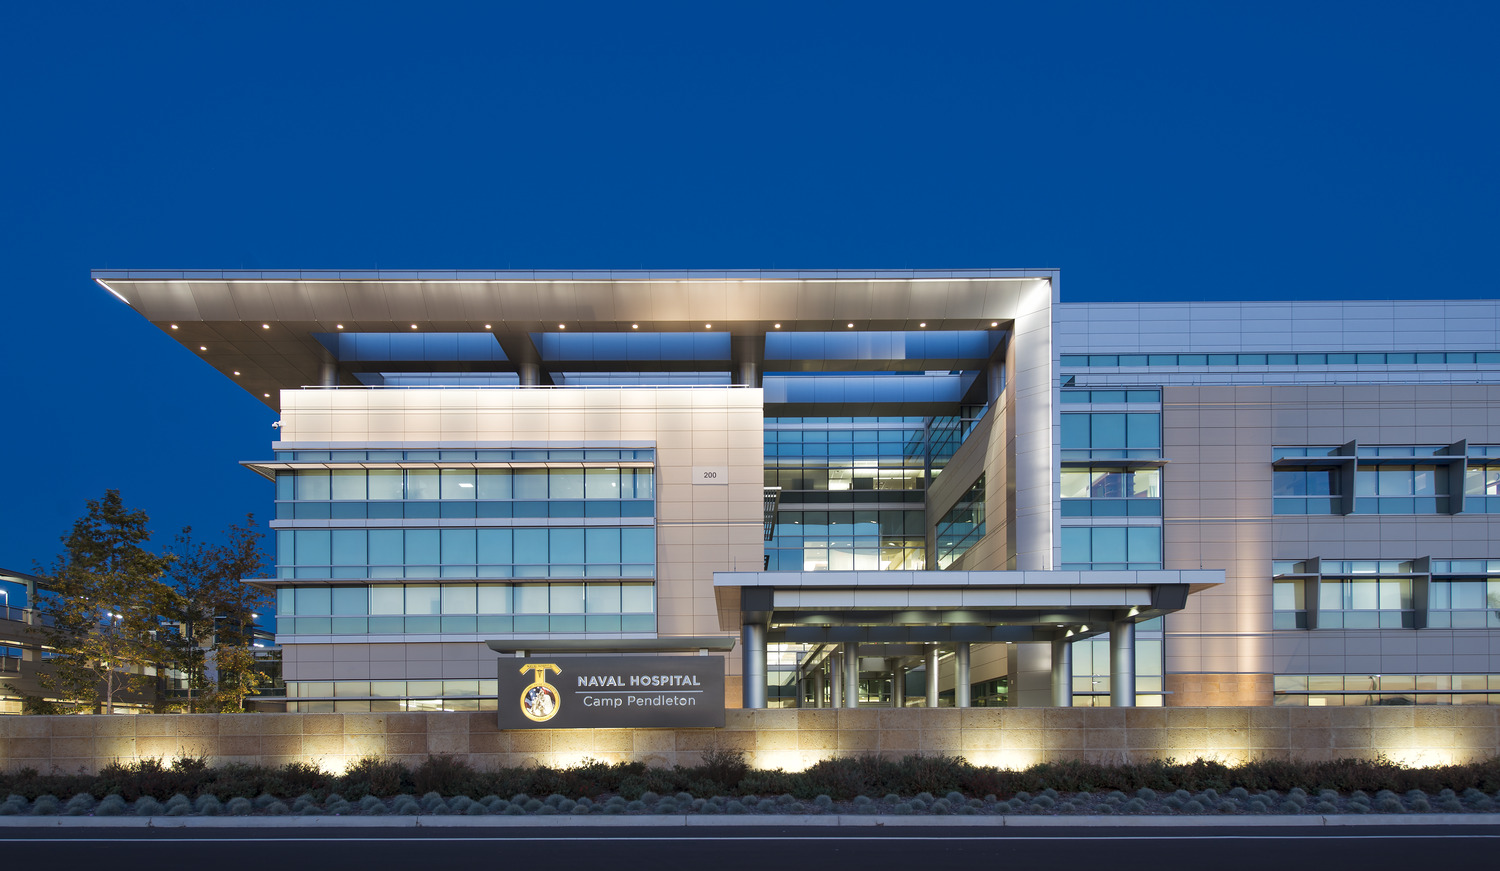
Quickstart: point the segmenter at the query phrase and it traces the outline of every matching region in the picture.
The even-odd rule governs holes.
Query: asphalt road
[[[1431,864],[1436,855],[1445,867],[1492,867],[1500,845],[1500,826],[1394,829],[1110,829],[1094,828],[994,831],[944,829],[936,825],[929,829],[834,831],[810,828],[655,830],[586,829],[486,830],[441,829],[211,830],[6,829],[0,847],[1,867],[30,871],[188,868],[222,871],[280,869],[405,869],[409,871],[455,871],[468,868],[577,869],[620,871],[787,871],[800,868],[915,871],[1074,866],[1160,869],[1180,862],[1218,871],[1314,868],[1411,869]]]

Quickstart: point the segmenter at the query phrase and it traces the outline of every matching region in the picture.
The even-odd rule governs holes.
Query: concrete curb
[[[1454,826],[1500,826],[1500,813],[1424,814],[1195,816],[1003,815],[999,816],[869,815],[765,815],[557,816],[418,816],[139,817],[0,816],[0,829],[301,829],[324,828],[375,829],[455,828],[505,830],[547,828],[693,829],[702,828],[779,828],[794,827],[856,829],[897,828],[1041,829],[1048,828],[1177,828],[1181,829],[1290,827],[1307,828],[1352,828]]]

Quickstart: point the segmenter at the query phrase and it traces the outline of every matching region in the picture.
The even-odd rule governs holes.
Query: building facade
[[[731,706],[1472,704],[1500,702],[1500,307],[1496,302],[1062,304],[1055,270],[870,272],[572,273],[95,272],[99,283],[281,415],[277,442],[247,466],[275,483],[276,573],[250,581],[274,589],[291,711],[485,710],[493,707],[497,646],[702,647],[715,635],[737,640],[725,663]]]

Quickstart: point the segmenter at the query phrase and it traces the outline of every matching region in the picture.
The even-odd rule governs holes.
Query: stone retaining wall
[[[871,753],[889,757],[912,755],[960,755],[977,764],[1022,767],[1038,762],[1075,759],[1106,762],[1205,758],[1234,763],[1255,759],[1321,760],[1382,755],[1412,765],[1484,760],[1500,753],[1500,706],[1333,708],[1067,708],[795,710],[728,711],[726,729],[625,729],[500,731],[493,713],[278,714],[0,717],[0,770],[31,768],[46,772],[90,772],[115,761],[203,754],[213,764],[315,762],[336,773],[361,757],[380,756],[416,765],[430,754],[452,754],[482,768],[530,765],[570,766],[588,757],[609,762],[639,760],[651,765],[696,764],[706,749],[743,749],[755,766],[799,769],[827,757]]]

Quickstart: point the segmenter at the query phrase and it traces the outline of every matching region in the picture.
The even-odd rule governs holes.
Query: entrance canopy
[[[1001,642],[1047,641],[1065,636],[1073,640],[1104,632],[1116,621],[1139,622],[1184,608],[1189,594],[1224,583],[1223,570],[1141,570],[1137,571],[872,571],[850,572],[714,572],[714,584],[721,630],[738,631],[748,623],[766,627],[766,642],[813,643],[842,642],[884,643]]]

